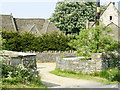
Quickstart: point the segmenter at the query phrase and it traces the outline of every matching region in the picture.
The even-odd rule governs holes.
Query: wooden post
[[[97,8],[96,13],[96,23],[95,23],[97,27],[99,25],[100,15],[100,0],[97,0],[96,5]],[[96,54],[98,52],[99,48],[99,32],[97,30],[95,38],[97,42],[96,47]]]
[[[100,0],[97,0],[96,5],[97,8],[96,13],[96,25],[99,25],[100,13]]]

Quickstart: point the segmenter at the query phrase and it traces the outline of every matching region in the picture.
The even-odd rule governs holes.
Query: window
[[[110,20],[112,20],[112,16],[110,16]]]

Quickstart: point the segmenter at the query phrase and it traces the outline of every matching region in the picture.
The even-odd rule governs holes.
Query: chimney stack
[[[113,2],[113,5],[115,5],[115,2]]]

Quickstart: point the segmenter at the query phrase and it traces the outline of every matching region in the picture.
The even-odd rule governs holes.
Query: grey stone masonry
[[[56,52],[58,51],[45,51],[43,52],[36,52],[36,58],[37,62],[55,62],[56,61],[56,57],[60,57],[71,56],[75,56],[76,53],[73,51],[67,51],[61,52],[63,51]]]
[[[71,57],[63,58],[57,57],[56,60],[56,68],[60,68],[63,72],[63,70],[73,71],[79,73],[92,73],[100,71],[104,69],[108,68],[108,65],[106,60],[108,60],[110,62],[108,59],[105,59],[107,57],[103,57],[103,54],[101,53],[92,53],[91,58],[91,60],[80,60],[85,57]]]
[[[13,51],[1,50],[0,53],[0,60],[2,60],[6,61],[6,64],[13,65],[13,66],[20,65],[20,64],[26,68],[35,69],[36,69],[36,54],[35,53],[31,53],[17,52]]]

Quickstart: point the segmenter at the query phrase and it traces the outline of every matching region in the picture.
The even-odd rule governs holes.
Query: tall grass
[[[63,71],[59,68],[54,69],[56,70],[49,72],[51,73],[59,76],[71,78],[82,79],[90,80],[102,83],[103,84],[108,84],[119,83],[120,82],[119,79],[120,81],[120,76],[119,69],[117,68],[110,69],[101,71],[99,72],[97,72],[90,74],[77,73],[72,71],[65,70]]]
[[[120,70],[117,68],[112,68],[114,69],[110,69],[104,70],[100,72],[99,71],[99,76],[107,79],[110,81],[116,81],[120,82]]]

